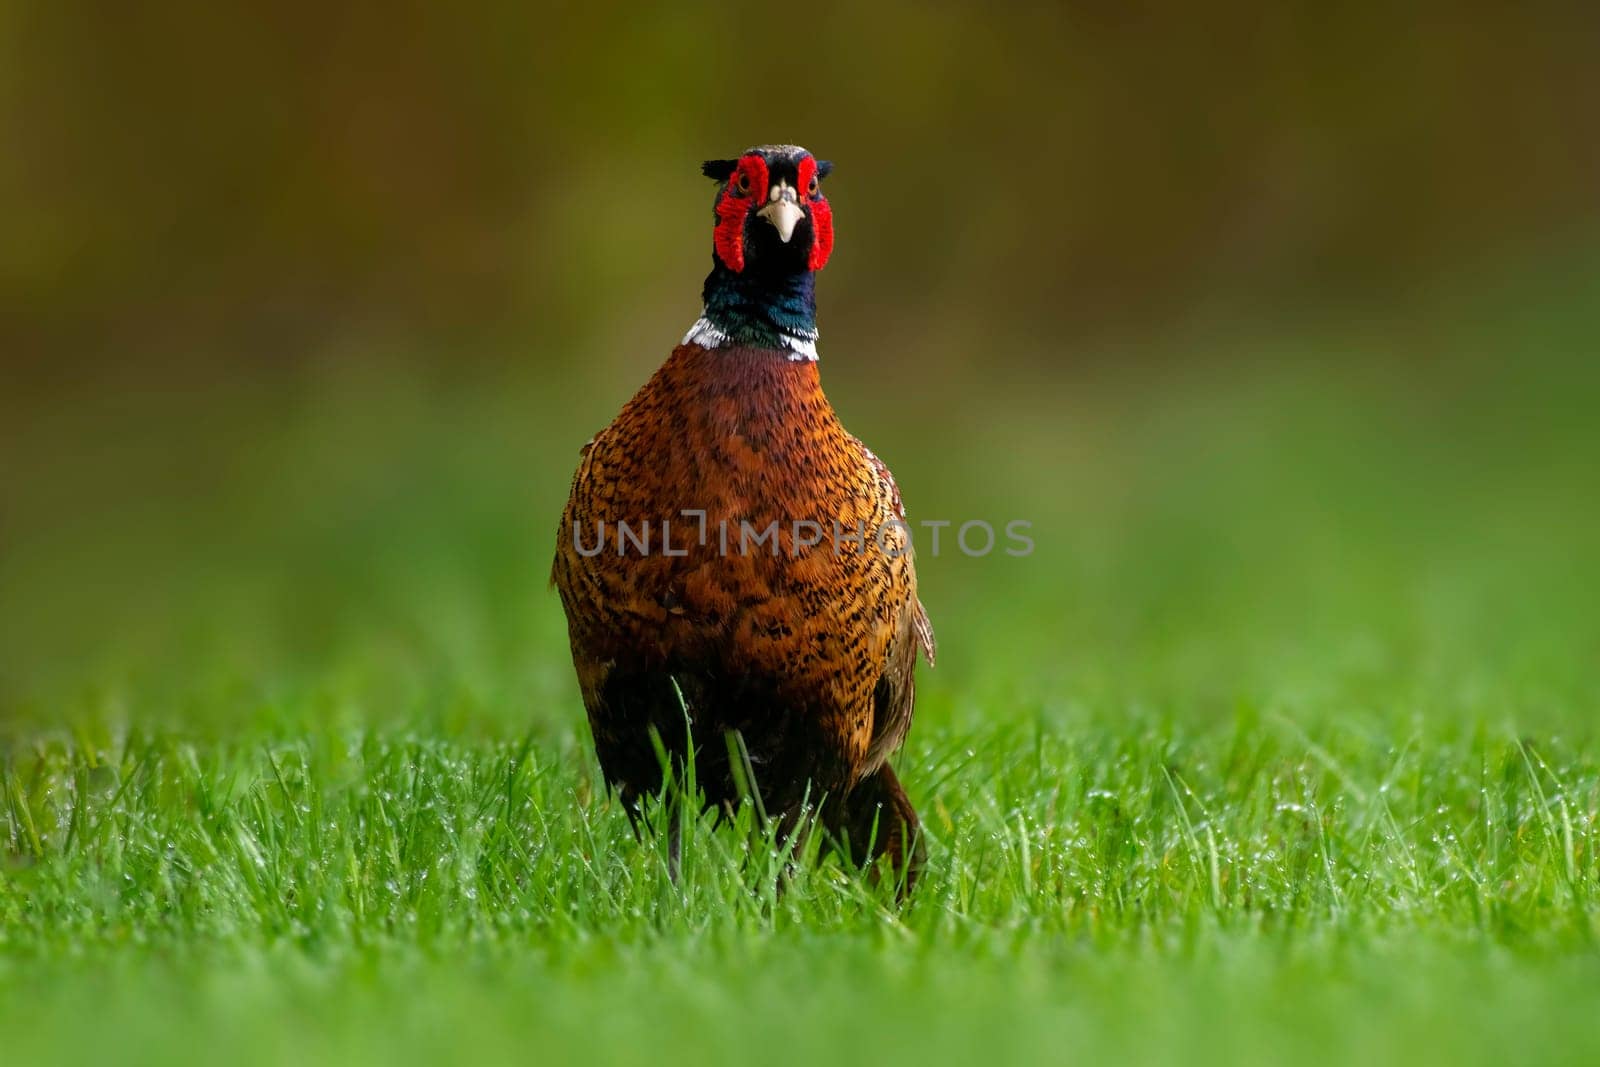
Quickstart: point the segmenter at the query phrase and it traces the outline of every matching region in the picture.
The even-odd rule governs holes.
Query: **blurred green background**
[[[1600,71],[1591,60],[1598,16],[1579,5],[1533,5],[1471,14],[1425,5],[1368,10],[1231,4],[1174,14],[1143,6],[847,5],[625,8],[592,5],[372,6],[171,4],[141,9],[10,2],[0,15],[0,716],[34,726],[85,715],[201,722],[252,714],[306,691],[358,718],[440,704],[499,722],[580,723],[558,606],[543,580],[577,446],[611,417],[693,320],[709,255],[710,191],[697,162],[767,140],[795,140],[834,160],[839,249],[819,285],[824,381],[848,425],[894,465],[914,518],[1031,520],[1039,550],[1029,559],[924,558],[924,594],[944,641],[924,720],[1122,702],[1203,714],[1238,702],[1362,701],[1379,681],[1470,710],[1479,669],[1526,684],[1526,711],[1593,697],[1597,631],[1581,580],[1593,577],[1600,274]]]
[[[81,5],[0,0],[0,1059],[180,1062],[223,1047],[242,1062],[554,1057],[828,1061],[952,1056],[1259,1062],[1594,1061],[1600,615],[1600,364],[1600,10],[1591,5],[1036,5]],[[548,566],[577,451],[659,364],[697,314],[713,219],[700,161],[781,139],[831,157],[838,246],[818,285],[823,382],[846,424],[893,467],[913,519],[1031,521],[1032,556],[920,555],[921,592],[940,635],[939,668],[918,673],[918,722],[897,765],[930,830],[931,871],[911,908],[895,913],[834,867],[796,869],[780,894],[729,829],[691,834],[685,886],[600,792]]]

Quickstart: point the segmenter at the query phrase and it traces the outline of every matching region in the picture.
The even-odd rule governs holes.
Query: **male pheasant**
[[[662,750],[679,770],[693,744],[696,778],[710,805],[732,805],[750,790],[786,833],[802,826],[811,810],[859,862],[887,857],[908,891],[923,864],[917,816],[887,760],[905,738],[913,715],[915,657],[934,658],[934,635],[918,596],[909,529],[896,485],[886,464],[842,426],[820,387],[813,282],[834,246],[832,210],[819,185],[832,167],[798,146],[761,146],[701,168],[716,183],[713,267],[703,286],[704,314],[614,421],[585,445],[561,524],[552,576],[567,616],[573,658],[602,771],[632,812],[664,785]]]

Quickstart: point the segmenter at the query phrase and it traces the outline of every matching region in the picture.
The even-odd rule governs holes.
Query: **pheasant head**
[[[753,147],[737,159],[706,161],[702,172],[718,182],[714,247],[718,261],[736,274],[744,271],[790,273],[800,270],[818,271],[825,265],[833,246],[832,210],[820,187],[832,164],[818,160],[804,148],[791,145]]]
[[[834,235],[832,209],[820,186],[831,170],[831,164],[817,159],[807,150],[791,144],[754,147],[735,159],[705,161],[701,171],[718,183],[714,207],[713,267],[704,287],[705,312],[685,340],[711,348],[733,343],[781,349],[793,359],[816,359],[814,276],[831,256]]]

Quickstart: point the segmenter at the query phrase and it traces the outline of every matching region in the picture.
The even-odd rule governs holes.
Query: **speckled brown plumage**
[[[879,820],[877,848],[905,864],[903,831],[916,831],[916,817],[886,762],[910,726],[914,699],[913,668],[919,646],[932,662],[932,634],[917,597],[915,571],[904,531],[890,524],[881,550],[873,533],[904,514],[889,469],[842,427],[821,389],[816,362],[792,362],[770,350],[683,345],[585,449],[563,518],[553,576],[567,614],[573,655],[603,772],[630,803],[661,788],[662,772],[648,732],[653,725],[670,752],[681,756],[685,730],[675,681],[692,716],[699,780],[713,804],[737,799],[720,733],[737,729],[743,737],[767,811],[793,818],[806,798],[833,797],[824,814],[834,828],[852,830],[857,849],[871,827],[870,813],[849,827],[851,799],[891,804],[893,818]],[[794,554],[793,520],[815,520],[827,533],[820,544]],[[758,532],[779,523],[777,555],[762,544],[742,553],[741,520]],[[656,537],[645,554],[630,541],[619,554],[615,533],[619,520]],[[835,520],[843,532],[870,531],[864,545],[832,534]],[[593,548],[604,523],[605,550],[587,559],[577,550]],[[673,556],[659,544],[663,519],[669,527]],[[681,516],[683,509],[706,511],[704,546],[699,518]]]
[[[731,804],[739,798],[725,734],[739,732],[765,810],[793,828],[809,803],[860,860],[870,838],[872,856],[888,855],[910,884],[921,864],[917,817],[887,760],[906,735],[913,714],[915,661],[919,650],[933,662],[933,634],[921,605],[900,495],[887,467],[841,425],[821,388],[817,364],[771,344],[680,345],[612,422],[585,447],[562,520],[552,578],[567,614],[573,657],[603,774],[631,808],[660,789],[664,778],[651,730],[675,761],[683,760],[687,727],[694,740],[696,777],[710,804]],[[755,271],[777,257],[756,236],[747,248]],[[777,541],[751,543],[745,531],[764,532],[777,523]],[[625,522],[635,538],[621,539],[617,524]]]

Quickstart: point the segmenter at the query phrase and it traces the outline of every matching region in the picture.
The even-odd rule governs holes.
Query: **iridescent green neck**
[[[709,347],[736,345],[770,348],[785,352],[790,358],[815,359],[816,324],[815,319],[814,273],[807,270],[793,273],[733,272],[716,260],[703,288],[704,312],[686,341]]]

